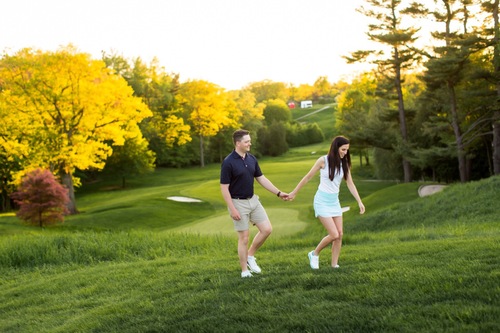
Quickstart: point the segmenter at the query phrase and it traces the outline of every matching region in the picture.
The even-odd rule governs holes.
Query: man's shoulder
[[[246,155],[247,153],[247,157],[252,159],[256,161],[257,161],[257,158],[253,155],[251,153],[247,152]]]
[[[225,163],[229,163],[235,158],[234,153],[235,155],[235,151],[233,151],[230,153],[224,158],[222,163],[225,164]]]

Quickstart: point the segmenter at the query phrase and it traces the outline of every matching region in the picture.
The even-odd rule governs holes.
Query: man
[[[244,130],[238,130],[233,133],[234,151],[225,158],[222,164],[220,178],[221,189],[222,195],[227,205],[230,215],[233,220],[235,230],[238,232],[238,253],[240,265],[242,270],[241,278],[252,277],[252,273],[261,274],[261,269],[257,264],[255,257],[255,252],[261,247],[272,231],[272,226],[265,210],[261,204],[257,195],[254,195],[254,179],[267,190],[285,200],[289,194],[282,192],[271,183],[263,174],[255,157],[249,153],[251,145],[251,139],[248,131]],[[258,229],[258,233],[256,234],[250,247],[248,249],[250,223],[254,224]]]

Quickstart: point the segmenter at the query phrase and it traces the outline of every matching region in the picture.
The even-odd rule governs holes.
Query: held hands
[[[278,196],[280,198],[284,201],[292,201],[294,199],[295,195],[294,191],[289,194],[284,192],[280,192]]]
[[[289,194],[284,192],[279,191],[281,192],[278,193],[278,197],[283,200],[286,201],[288,201]]]

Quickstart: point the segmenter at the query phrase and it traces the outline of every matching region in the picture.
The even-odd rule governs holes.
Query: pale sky
[[[182,82],[192,78],[206,80],[227,89],[239,89],[252,82],[267,80],[296,84],[312,84],[319,76],[327,76],[330,83],[349,77],[366,67],[346,64],[342,56],[359,49],[367,49],[367,25],[362,14],[355,11],[364,1],[360,0],[115,0],[1,0],[0,21],[0,52],[11,54],[25,47],[54,51],[70,43],[77,47],[79,51],[91,54],[96,59],[101,59],[101,51],[114,52],[128,59],[140,57],[147,63],[156,56],[167,72],[179,73]]]

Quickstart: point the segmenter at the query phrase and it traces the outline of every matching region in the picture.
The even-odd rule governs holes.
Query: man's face
[[[251,144],[251,140],[250,135],[244,135],[241,140],[236,142],[236,148],[241,151],[244,152],[250,151]]]

